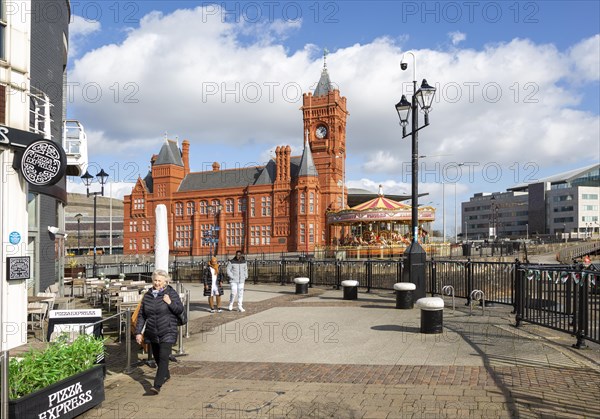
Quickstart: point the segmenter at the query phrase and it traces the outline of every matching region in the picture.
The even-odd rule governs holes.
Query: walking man
[[[245,312],[243,305],[243,300],[244,286],[245,282],[248,277],[248,268],[247,263],[241,251],[237,250],[234,258],[229,261],[227,265],[227,272],[231,286],[231,291],[228,309],[229,311],[233,311],[233,305],[236,295],[238,299],[238,310],[241,312]]]

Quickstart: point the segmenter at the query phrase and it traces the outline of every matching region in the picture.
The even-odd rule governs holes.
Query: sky
[[[412,81],[425,79],[437,89],[428,126],[419,131],[419,193],[428,193],[418,203],[438,207],[435,229],[445,226],[447,234],[460,233],[460,216],[455,230],[455,208],[477,193],[501,192],[512,186],[600,162],[600,1],[476,1],[452,2],[395,1],[219,2],[166,1],[72,1],[72,20],[70,24],[67,105],[68,118],[80,120],[88,135],[89,170],[93,176],[101,167],[109,174],[110,192],[117,198],[130,193],[134,181],[148,172],[150,157],[159,151],[165,137],[190,141],[191,171],[209,170],[214,160],[228,168],[267,163],[278,145],[291,145],[293,155],[300,155],[303,148],[302,93],[313,92],[323,67],[323,51],[328,50],[326,61],[331,81],[347,99],[346,187],[377,191],[380,183],[387,194],[411,194],[411,142],[404,138],[394,106],[403,94],[412,96]],[[78,178],[70,178],[68,186],[70,192],[86,191]],[[406,72],[399,67],[404,53],[410,52]]]

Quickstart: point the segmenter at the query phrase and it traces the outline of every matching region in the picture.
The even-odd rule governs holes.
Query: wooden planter
[[[74,418],[105,400],[104,387],[104,365],[96,365],[96,366],[18,399],[9,401],[9,419],[50,418]]]
[[[65,267],[64,270],[64,276],[66,277],[77,278],[79,273],[81,273],[83,277],[85,274],[85,267],[83,266],[78,266],[74,267]]]

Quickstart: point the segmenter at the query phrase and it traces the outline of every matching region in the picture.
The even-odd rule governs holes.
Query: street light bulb
[[[428,112],[431,107],[436,90],[435,88],[431,86],[427,83],[426,79],[423,79],[422,85],[417,91],[415,95],[420,108],[426,113]]]
[[[89,187],[91,184],[93,178],[92,174],[91,176],[87,170],[86,171],[81,177],[82,180],[86,186],[87,187]]]
[[[98,178],[101,185],[105,185],[109,176],[102,168],[99,173],[95,176]]]
[[[400,120],[400,125],[404,127],[408,124],[408,118],[410,114],[411,107],[411,103],[407,100],[405,95],[402,95],[401,99],[395,106],[395,108],[399,116]]]

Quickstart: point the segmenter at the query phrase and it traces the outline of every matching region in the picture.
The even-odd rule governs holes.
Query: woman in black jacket
[[[149,392],[153,394],[158,394],[163,384],[170,379],[169,366],[169,356],[172,350],[172,346],[176,343],[178,332],[178,315],[182,313],[184,308],[178,293],[167,283],[170,279],[168,273],[163,270],[157,270],[152,273],[153,286],[143,297],[136,328],[136,342],[141,345],[143,339],[151,345],[154,358],[158,367],[153,386]]]
[[[223,286],[222,282],[223,272],[220,271],[218,261],[216,257],[212,257],[204,270],[202,279],[204,284],[204,296],[208,296],[208,301],[211,313],[217,312],[221,312],[220,306],[221,302],[221,297],[223,294]],[[213,295],[216,299],[216,303],[213,303]]]

